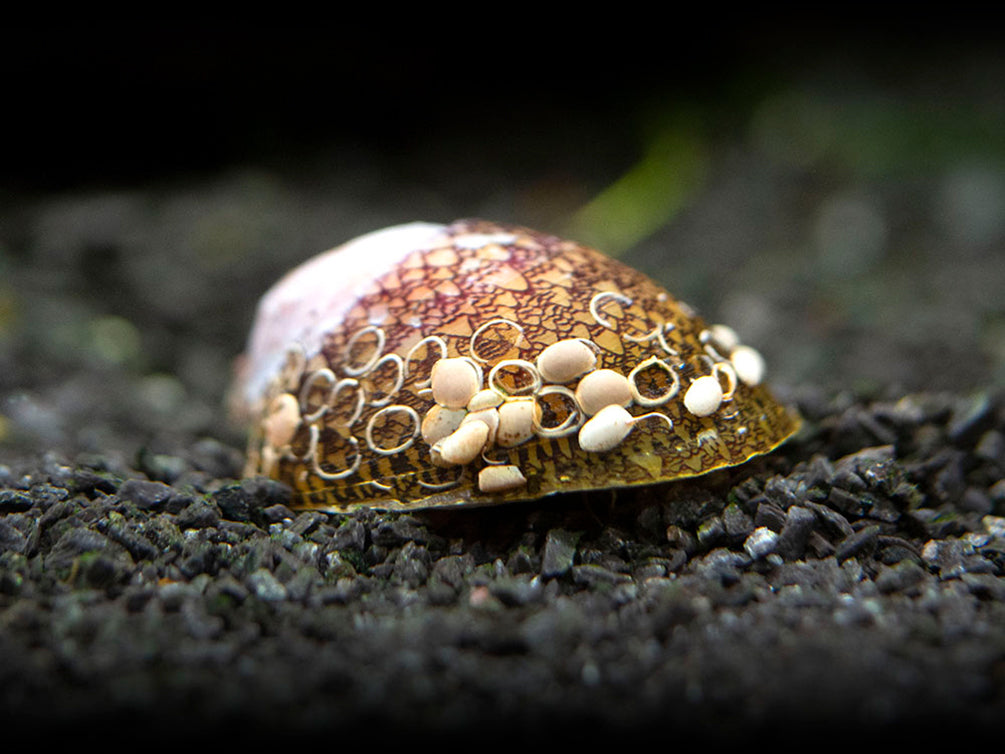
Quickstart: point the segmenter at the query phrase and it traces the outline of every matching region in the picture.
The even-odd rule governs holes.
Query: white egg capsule
[[[469,412],[462,421],[460,427],[463,427],[468,424],[474,422],[480,422],[484,424],[488,427],[488,434],[483,444],[484,448],[491,447],[495,442],[500,421],[499,412],[494,408],[485,408],[477,411]]]
[[[469,402],[481,388],[482,382],[482,376],[479,369],[469,360],[465,358],[458,357],[441,359],[434,364],[431,373],[431,386],[434,400],[439,404],[448,408],[458,409],[466,407]]]
[[[632,392],[627,377],[611,369],[599,369],[586,374],[580,381],[575,390],[575,397],[582,411],[588,416],[593,416],[606,406],[615,405],[626,407],[632,403]]]
[[[723,389],[717,376],[707,375],[695,379],[691,384],[685,394],[684,401],[685,408],[692,414],[696,416],[707,416],[715,412],[721,404],[723,399]]]
[[[723,324],[713,324],[711,327],[701,333],[700,340],[705,343],[710,343],[717,351],[727,354],[732,352],[740,343],[739,337],[733,328]]]
[[[602,452],[610,450],[618,446],[630,432],[635,424],[647,418],[658,418],[667,422],[670,428],[674,427],[672,420],[664,414],[655,412],[639,416],[633,416],[624,407],[617,405],[610,405],[602,409],[582,426],[578,436],[580,446],[589,452]]]
[[[534,435],[534,420],[535,402],[533,398],[510,398],[498,408],[499,422],[496,438],[497,444],[501,447],[514,447],[531,439]]]
[[[489,493],[521,488],[527,484],[527,479],[516,465],[492,465],[484,468],[479,472],[478,479],[479,491]]]
[[[594,368],[596,364],[596,355],[591,347],[585,341],[576,338],[559,341],[548,346],[541,352],[536,361],[537,370],[544,381],[557,384],[568,383]]]
[[[489,434],[490,429],[486,423],[479,421],[472,421],[459,427],[455,432],[440,440],[432,446],[430,454],[433,463],[438,466],[450,466],[463,465],[469,463],[479,456],[485,447]]]
[[[765,370],[765,362],[760,353],[750,346],[741,346],[734,349],[730,356],[730,360],[737,375],[742,382],[750,386],[757,386],[763,378]]]
[[[438,404],[431,407],[422,420],[420,431],[422,437],[428,445],[432,445],[453,433],[460,425],[466,414],[465,409],[450,409]]]
[[[270,404],[268,414],[263,423],[265,438],[268,444],[275,448],[280,448],[288,444],[293,438],[301,419],[298,398],[288,393],[279,394]]]
[[[494,389],[488,388],[479,391],[470,399],[467,405],[468,412],[474,412],[490,408],[496,408],[500,406],[504,400],[504,396]]]

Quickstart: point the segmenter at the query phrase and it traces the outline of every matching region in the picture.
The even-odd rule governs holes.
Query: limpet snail
[[[461,220],[448,225],[413,223],[373,232],[311,259],[284,276],[261,300],[245,354],[239,359],[231,398],[234,414],[251,425],[246,473],[270,475],[291,485],[296,506],[338,511],[363,506],[398,510],[531,499],[559,492],[650,484],[703,474],[769,452],[799,429],[799,416],[777,402],[763,385],[764,359],[725,325],[709,325],[647,277],[580,244],[535,231],[477,220]]]

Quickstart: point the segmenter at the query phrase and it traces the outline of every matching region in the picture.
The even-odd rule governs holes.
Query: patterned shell
[[[407,509],[533,499],[559,492],[650,484],[703,474],[770,451],[799,429],[799,417],[776,401],[761,383],[764,361],[726,326],[709,324],[643,274],[576,243],[527,229],[465,219],[446,226],[418,222],[374,232],[314,258],[287,274],[261,300],[246,354],[239,359],[234,408],[251,426],[246,474],[271,476],[292,486],[297,506],[339,511],[361,506]]]

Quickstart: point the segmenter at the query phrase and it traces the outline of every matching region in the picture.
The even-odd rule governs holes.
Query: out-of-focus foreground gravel
[[[96,732],[132,735],[323,736],[335,747],[358,733],[376,745],[405,735],[456,734],[473,745],[550,731],[566,742],[653,733],[665,741],[772,740],[868,739],[880,733],[921,741],[934,730],[974,740],[1005,714],[1005,202],[1003,58],[981,55],[912,69],[896,87],[870,69],[818,66],[756,91],[725,127],[685,125],[673,98],[646,101],[655,138],[629,116],[613,124],[589,112],[541,130],[500,125],[427,133],[383,151],[374,139],[317,145],[287,160],[269,155],[181,175],[10,191],[0,201],[0,718],[3,735]],[[560,232],[595,227],[580,210],[610,185],[638,179],[668,140],[701,159],[680,210],[621,255],[713,320],[728,322],[766,355],[775,392],[803,412],[805,430],[772,456],[700,480],[626,492],[604,491],[495,508],[401,515],[297,513],[281,484],[241,479],[242,433],[225,422],[223,402],[232,360],[242,350],[256,299],[288,267],[351,236],[398,222],[478,216]],[[655,187],[676,189],[672,148]]]

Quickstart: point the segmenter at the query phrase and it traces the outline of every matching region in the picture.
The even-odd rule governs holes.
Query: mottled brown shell
[[[649,484],[703,474],[772,450],[798,429],[799,418],[773,399],[758,377],[739,379],[728,354],[739,346],[729,328],[711,327],[646,276],[577,243],[522,228],[466,219],[447,226],[419,226],[423,233],[396,233],[412,246],[390,256],[330,252],[323,273],[341,278],[330,294],[320,267],[293,272],[263,302],[238,382],[239,402],[252,421],[247,474],[267,474],[292,485],[297,505],[338,511],[360,506],[401,509],[532,499],[558,492]],[[435,404],[429,384],[432,367],[439,359],[468,357],[481,388],[492,388],[514,405],[504,415],[536,415],[533,435],[511,447],[491,442],[469,464],[436,465],[421,424]],[[664,416],[637,422],[614,449],[590,453],[579,446],[576,432],[588,418],[578,410],[575,392],[581,376],[561,385],[545,382],[534,367],[538,355],[554,342],[579,339],[597,355],[592,370],[611,370],[629,378],[634,397],[627,410],[634,416],[658,413]],[[724,398],[708,415],[697,415],[684,406],[689,387],[708,375],[717,379]],[[716,393],[714,381],[704,380],[687,400],[705,412],[715,401],[698,394],[705,387]],[[310,300],[296,300],[298,284]],[[464,432],[480,441],[485,431]]]

